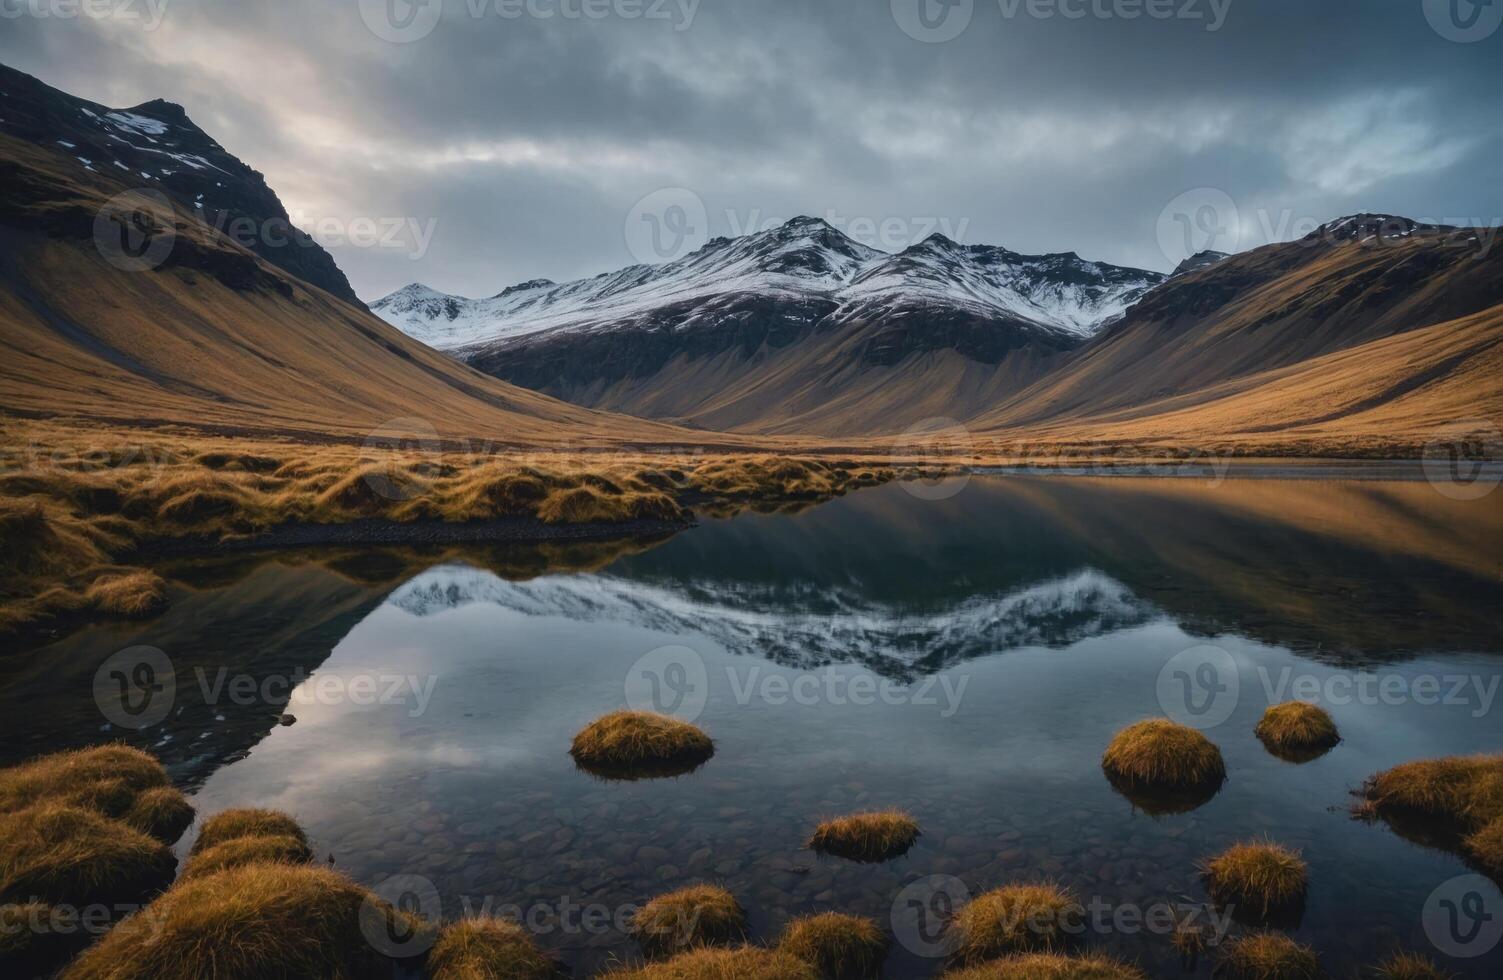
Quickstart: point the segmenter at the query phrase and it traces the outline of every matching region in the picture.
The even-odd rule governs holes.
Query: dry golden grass
[[[733,895],[719,886],[700,883],[654,897],[634,914],[631,926],[633,934],[649,957],[668,955],[701,946],[727,944],[745,939],[746,914]]]
[[[203,877],[230,868],[256,863],[306,864],[310,862],[313,855],[306,843],[296,837],[283,835],[237,837],[197,851],[190,857],[179,878],[183,880]]]
[[[70,980],[200,980],[204,977],[338,977],[344,980],[389,980],[393,965],[367,939],[361,922],[374,929],[393,928],[391,935],[411,936],[431,927],[385,904],[347,878],[327,868],[265,863],[246,865],[178,883],[141,912],[123,921],[81,955],[62,975]]]
[[[0,814],[0,902],[39,899],[55,904],[74,905],[132,903],[169,884],[176,870],[176,860],[170,848],[148,835],[91,810],[54,803],[40,803],[26,809]]]
[[[0,812],[10,812],[45,803],[84,808],[123,822],[168,844],[175,842],[190,823],[194,812],[184,796],[169,784],[168,776],[158,760],[145,751],[117,744],[51,754],[0,771]]]
[[[545,980],[562,975],[558,965],[539,950],[525,930],[515,923],[491,917],[463,919],[443,928],[427,959],[428,980]]]
[[[1403,825],[1417,822],[1430,825],[1446,838],[1455,837],[1462,851],[1492,874],[1503,874],[1503,754],[1463,757],[1450,757],[1406,763],[1372,776],[1362,789],[1366,800],[1362,810]]]
[[[1275,932],[1258,932],[1245,935],[1222,945],[1216,974],[1234,980],[1318,980],[1321,974],[1318,958],[1310,947],[1300,944],[1283,934]]]
[[[820,852],[863,862],[878,862],[902,855],[912,847],[920,833],[918,822],[905,812],[895,810],[855,814],[823,822],[816,829],[808,842],[809,847]]]
[[[0,633],[51,619],[76,619],[98,615],[144,616],[159,611],[167,598],[159,580],[129,563],[139,548],[184,538],[210,548],[215,542],[248,540],[286,526],[337,525],[366,520],[413,524],[515,520],[537,523],[539,535],[559,525],[599,525],[601,533],[678,528],[691,521],[690,505],[710,510],[828,498],[897,476],[892,467],[854,467],[786,457],[670,456],[628,452],[561,453],[526,451],[466,453],[435,445],[429,452],[342,444],[238,439],[171,431],[122,432],[111,428],[0,421],[0,453]]]
[[[306,834],[292,817],[280,811],[255,808],[239,808],[220,812],[205,821],[191,849],[191,854],[196,855],[209,849],[230,841],[251,838],[289,838],[307,848]]]
[[[573,739],[570,754],[581,767],[600,775],[626,777],[636,774],[670,774],[692,770],[709,759],[714,753],[713,741],[697,727],[665,715],[648,712],[622,710],[604,716],[582,729]]]
[[[790,922],[784,931],[777,948],[813,966],[823,980],[868,980],[879,975],[888,950],[889,939],[875,921],[869,918],[828,912],[800,917]]]
[[[143,570],[98,577],[84,592],[84,600],[92,607],[102,613],[134,619],[152,616],[167,608],[167,584],[149,571]]]
[[[1148,788],[1184,788],[1221,785],[1225,778],[1225,766],[1219,749],[1198,730],[1163,719],[1150,719],[1128,726],[1113,738],[1103,758],[1102,765],[1110,779],[1130,786]]]
[[[1105,956],[1091,955],[1070,956],[1053,953],[1033,953],[1006,956],[983,964],[950,971],[942,975],[942,980],[1146,980],[1146,975],[1135,967]]]
[[[1336,725],[1325,710],[1315,705],[1297,700],[1268,707],[1256,727],[1255,734],[1271,752],[1285,758],[1304,758],[1312,754],[1320,753],[1336,745],[1341,740]]]
[[[956,940],[955,957],[962,964],[975,965],[1000,956],[1019,953],[1059,951],[1068,945],[1072,918],[1082,915],[1080,903],[1068,890],[1054,883],[1040,882],[1006,886],[978,896],[957,912],[952,927]]]
[[[1278,918],[1295,914],[1302,909],[1308,886],[1308,869],[1298,852],[1269,841],[1247,841],[1235,845],[1203,863],[1202,870],[1211,896],[1219,904],[1260,919]]]
[[[1421,955],[1399,951],[1366,971],[1378,980],[1452,980],[1453,975],[1443,971],[1429,958]]]
[[[128,825],[167,843],[175,842],[192,823],[195,811],[184,795],[174,787],[162,786],[147,789],[139,793],[130,807],[121,818]]]
[[[601,980],[819,980],[819,976],[809,964],[782,951],[747,946],[736,949],[698,949],[685,952],[665,961],[612,971],[603,975]]]

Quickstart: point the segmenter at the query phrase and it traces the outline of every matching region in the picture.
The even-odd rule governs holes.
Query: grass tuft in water
[[[787,925],[777,948],[814,967],[823,980],[866,980],[879,974],[888,951],[889,939],[877,923],[869,918],[829,912],[796,918]]]
[[[654,897],[634,914],[631,929],[648,957],[663,956],[702,946],[727,944],[744,940],[746,930],[746,914],[732,894],[720,886],[697,884]]]
[[[563,974],[558,964],[540,951],[525,930],[514,922],[492,917],[466,918],[444,927],[427,959],[428,980],[550,980]]]
[[[1245,841],[1237,844],[1203,863],[1201,869],[1213,900],[1245,921],[1257,923],[1296,923],[1302,913],[1308,886],[1308,867],[1297,852],[1270,841]]]
[[[958,911],[952,924],[956,943],[955,956],[960,963],[972,965],[1004,955],[1031,952],[1056,952],[1068,946],[1072,938],[1071,919],[1081,914],[1082,906],[1068,890],[1052,882],[1040,882],[1006,886],[980,895]]]
[[[574,737],[570,751],[577,764],[588,771],[611,778],[631,778],[635,776],[670,775],[691,771],[713,756],[714,742],[699,728],[665,715],[649,712],[623,710],[606,715],[587,726]]]
[[[918,839],[920,832],[918,822],[905,812],[894,810],[860,813],[823,822],[816,829],[808,842],[809,847],[819,852],[862,862],[880,862],[906,853]]]

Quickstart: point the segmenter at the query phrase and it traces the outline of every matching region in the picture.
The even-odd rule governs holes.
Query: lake
[[[1310,867],[1310,895],[1294,936],[1317,947],[1329,972],[1345,976],[1402,946],[1429,953],[1463,977],[1497,976],[1503,947],[1447,958],[1433,946],[1424,911],[1470,870],[1460,858],[1351,817],[1352,794],[1369,775],[1405,760],[1502,749],[1503,494],[1456,500],[1422,480],[975,476],[961,486],[886,486],[802,510],[712,520],[668,540],[626,543],[270,554],[167,563],[173,607],[149,624],[95,626],[5,660],[0,686],[0,745],[7,763],[57,748],[122,738],[157,752],[203,814],[241,805],[282,807],[307,827],[320,859],[445,919],[481,909],[515,914],[580,976],[637,953],[619,927],[632,907],[657,893],[701,880],[725,884],[749,911],[754,941],[773,941],[789,916],[825,909],[871,915],[897,935],[886,976],[924,978],[941,970],[943,912],[967,896],[1017,880],[1057,879],[1095,910],[1083,943],[1137,961],[1156,976],[1182,975],[1160,912],[1207,916],[1197,862],[1244,838],[1266,836],[1301,850]],[[1200,726],[1224,753],[1230,778],[1217,795],[1187,812],[1168,813],[1118,794],[1101,774],[1100,754],[1119,727],[1165,714]],[[595,717],[628,705],[669,711],[699,724],[717,743],[710,762],[678,778],[605,781],[577,769],[567,753],[572,735]],[[815,856],[804,843],[820,819],[885,806],[909,810],[923,834],[906,856],[874,865]],[[1272,757],[1252,733],[1265,707],[1297,696],[1321,703],[1345,736],[1330,753],[1299,765]],[[137,716],[109,703],[111,667],[147,660],[168,689]],[[1492,884],[1483,899],[1503,917],[1503,899]]]

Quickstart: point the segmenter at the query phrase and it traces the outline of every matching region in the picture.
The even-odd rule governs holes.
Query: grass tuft
[[[699,728],[668,716],[649,712],[623,710],[606,715],[587,726],[574,737],[570,751],[577,764],[591,772],[613,778],[629,778],[636,775],[668,775],[691,771],[709,759],[714,753],[714,742]]]
[[[685,952],[665,961],[613,971],[603,975],[602,980],[820,980],[812,966],[784,952],[748,946],[737,949],[701,949]]]
[[[1081,905],[1069,891],[1054,883],[1040,882],[1005,886],[978,896],[958,911],[952,924],[956,941],[955,956],[960,963],[973,965],[1001,956],[1018,953],[1059,951],[1069,945],[1071,918],[1081,915]]]
[[[728,944],[745,938],[746,918],[744,911],[732,894],[719,886],[700,883],[654,897],[634,914],[630,928],[649,957],[665,956],[702,946]]]
[[[913,846],[920,834],[918,823],[909,814],[896,810],[856,814],[824,822],[816,828],[807,845],[818,852],[864,862],[879,862],[904,854]]]
[[[950,971],[942,975],[941,980],[1146,980],[1146,975],[1137,968],[1108,957],[1095,955],[1068,956],[1050,953],[1034,953],[1008,956],[975,966]]]
[[[192,855],[183,870],[179,880],[185,880],[202,877],[227,869],[257,863],[308,864],[314,856],[306,843],[293,836],[275,835],[271,836],[252,836],[230,839],[198,851]]]
[[[1449,757],[1406,763],[1372,776],[1361,791],[1366,800],[1364,810],[1386,819],[1402,833],[1436,834],[1437,843],[1459,849],[1490,874],[1503,875],[1503,754]]]
[[[287,837],[307,847],[306,834],[292,817],[280,811],[255,808],[241,808],[223,811],[206,820],[189,853],[195,855],[229,841],[245,838]]]
[[[147,570],[137,570],[120,574],[103,576],[95,580],[85,591],[85,598],[91,607],[103,614],[131,618],[145,618],[161,612],[168,604],[166,583],[158,576]]]
[[[549,980],[562,975],[559,965],[539,950],[525,930],[514,922],[491,917],[465,919],[444,927],[427,959],[428,980]]]
[[[1318,706],[1304,702],[1292,701],[1267,708],[1254,732],[1272,754],[1293,761],[1308,761],[1335,746],[1340,740],[1338,729],[1327,712]]]
[[[1213,900],[1254,922],[1281,921],[1297,921],[1302,912],[1308,885],[1308,867],[1297,852],[1271,841],[1247,841],[1235,845],[1202,864],[1202,871]]]
[[[1370,974],[1378,980],[1452,980],[1453,975],[1443,971],[1428,957],[1406,952],[1397,952],[1370,969]]]
[[[1221,957],[1215,973],[1233,980],[1317,980],[1321,974],[1318,958],[1313,950],[1280,933],[1272,932],[1258,932],[1244,935],[1221,946]]]
[[[1135,791],[1190,791],[1195,799],[1199,799],[1200,791],[1215,794],[1227,776],[1221,751],[1198,730],[1163,719],[1150,719],[1131,725],[1116,734],[1103,756],[1102,767],[1111,783],[1130,795]],[[1165,810],[1173,807],[1173,801],[1166,801]]]
[[[175,843],[193,822],[195,811],[185,796],[174,787],[162,786],[147,789],[139,793],[121,818],[128,825],[168,844]]]
[[[180,882],[142,911],[124,920],[84,953],[64,973],[65,980],[199,980],[204,977],[338,977],[342,980],[390,980],[394,965],[367,940],[367,932],[391,928],[408,937],[429,929],[420,920],[391,908],[342,875],[324,868],[261,862]]]
[[[26,809],[0,814],[0,901],[23,901],[38,899],[54,904],[82,905],[97,904],[109,905],[134,903],[169,884],[176,870],[176,858],[166,845],[142,832],[91,810],[53,803],[41,803]]]
[[[829,912],[796,918],[787,926],[778,945],[778,949],[812,965],[823,980],[865,980],[878,976],[888,951],[889,939],[877,923],[869,918]]]

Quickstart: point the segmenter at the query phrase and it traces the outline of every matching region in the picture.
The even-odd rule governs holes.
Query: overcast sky
[[[803,213],[821,218],[891,251],[933,232],[1027,252],[1074,251],[1087,258],[1167,271],[1189,246],[1245,247],[1307,231],[1315,222],[1361,209],[1497,225],[1503,218],[1503,3],[1474,8],[1465,0],[487,0],[85,0],[91,12],[113,3],[113,17],[93,17],[70,0],[0,0],[0,60],[75,94],[120,108],[160,97],[184,105],[195,122],[265,176],[302,225],[322,224],[332,252],[367,301],[415,280],[449,292],[481,297],[528,278],[572,279],[675,253],[713,235],[733,235]],[[384,246],[353,246],[336,236],[355,217],[402,231]]]

